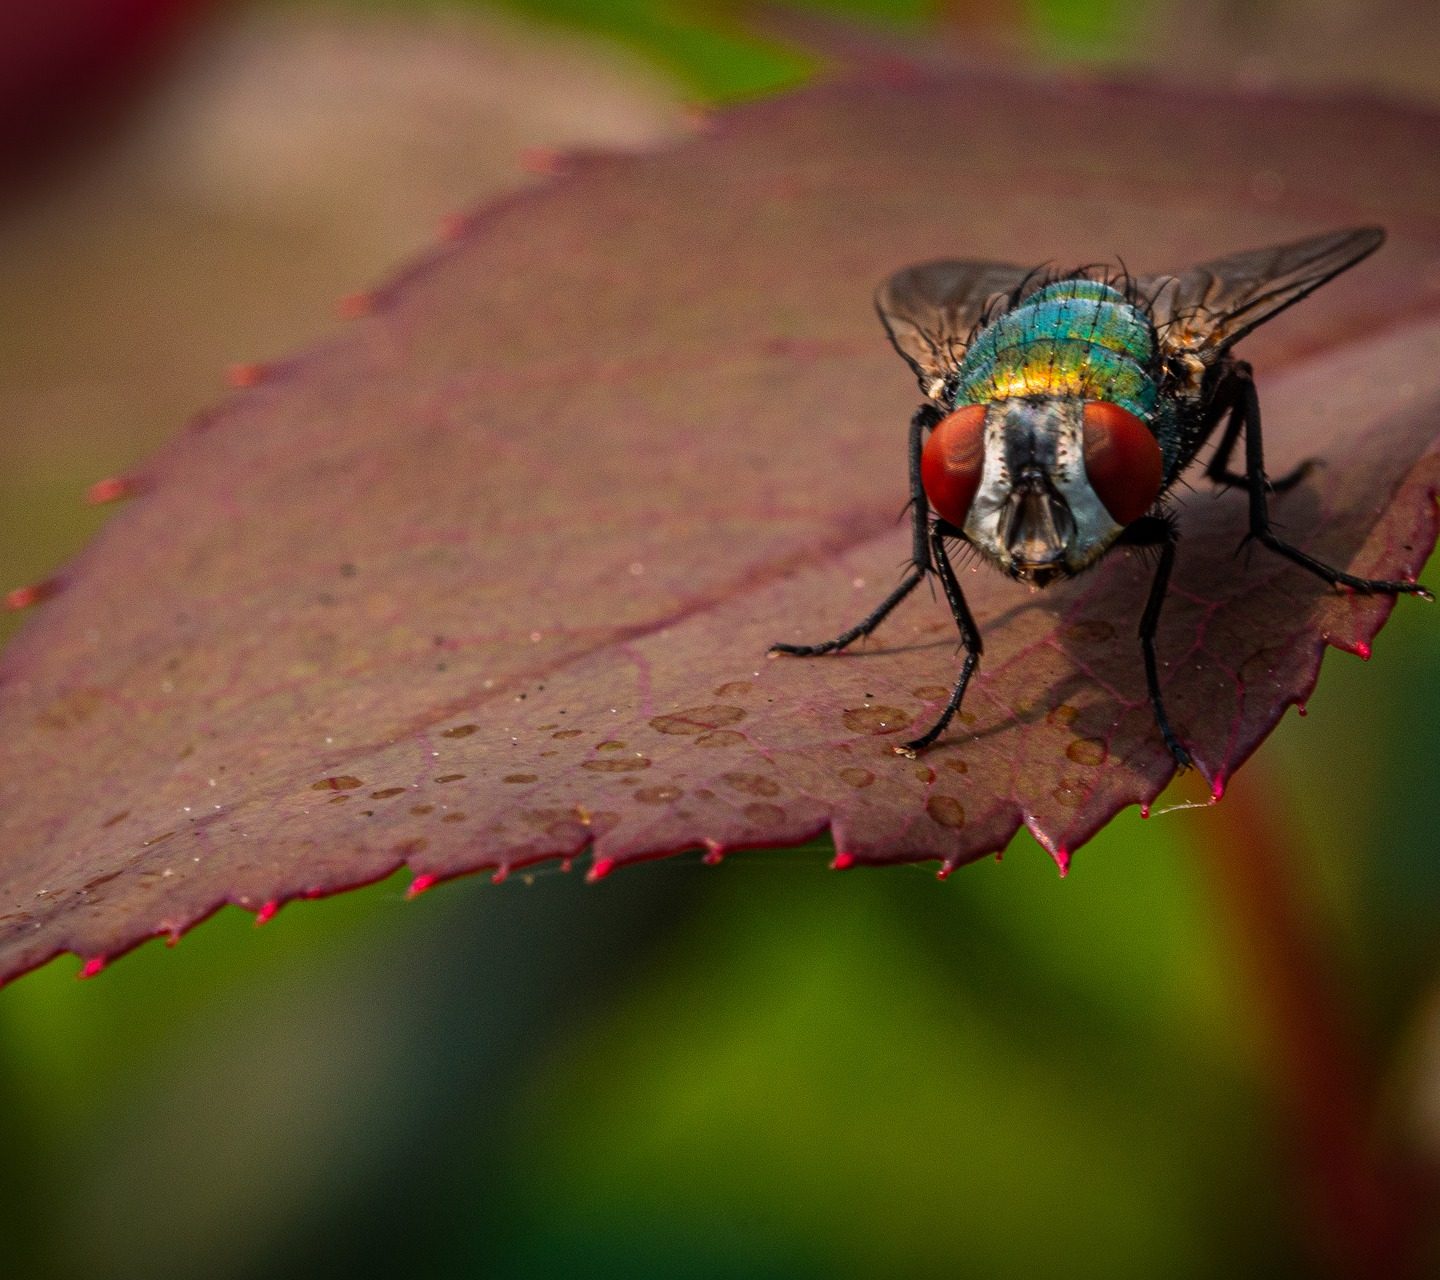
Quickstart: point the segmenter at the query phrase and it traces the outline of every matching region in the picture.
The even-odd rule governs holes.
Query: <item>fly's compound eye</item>
[[[936,425],[926,443],[922,454],[921,473],[923,488],[933,508],[941,518],[957,528],[963,527],[980,483],[985,455],[984,428],[987,409],[985,405],[968,405],[955,410]]]
[[[1118,525],[1126,526],[1147,513],[1159,494],[1163,476],[1162,455],[1156,438],[1141,420],[1117,404],[1106,402],[1086,402],[1083,415],[1083,453],[1089,485]]]

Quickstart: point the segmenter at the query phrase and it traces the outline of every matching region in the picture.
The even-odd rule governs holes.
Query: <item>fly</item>
[[[1384,241],[1383,229],[1350,229],[1202,263],[1177,275],[1139,276],[1092,266],[1063,275],[991,261],[941,260],[904,268],[879,286],[875,305],[893,345],[912,367],[927,399],[912,417],[908,442],[914,549],[906,577],[865,619],[833,639],[813,645],[775,644],[771,654],[816,655],[843,649],[872,631],[929,573],[938,576],[960,635],[965,655],[946,705],[930,729],[895,750],[911,757],[936,741],[956,714],[982,654],[982,640],[949,558],[947,542],[962,541],[1015,580],[1039,589],[1084,571],[1117,545],[1157,551],[1153,583],[1138,627],[1149,697],[1164,744],[1182,768],[1193,762],[1168,721],[1159,685],[1155,637],[1177,549],[1176,519],[1165,500],[1178,479],[1222,421],[1225,427],[1204,475],[1213,483],[1247,491],[1250,536],[1339,589],[1434,599],[1419,583],[1356,577],[1324,563],[1280,538],[1271,527],[1267,497],[1294,487],[1317,463],[1312,458],[1272,481],[1265,473],[1260,408],[1250,365],[1230,353],[1241,337],[1372,253]],[[1243,433],[1244,468],[1233,471],[1230,460]]]

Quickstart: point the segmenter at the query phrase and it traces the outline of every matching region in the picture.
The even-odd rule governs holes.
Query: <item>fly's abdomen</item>
[[[1159,386],[1150,372],[1155,362],[1155,336],[1148,319],[1117,290],[1096,280],[1074,279],[1051,283],[985,328],[972,342],[957,374],[956,406],[1021,396],[1070,397],[1117,404],[1147,422],[1155,415]]]

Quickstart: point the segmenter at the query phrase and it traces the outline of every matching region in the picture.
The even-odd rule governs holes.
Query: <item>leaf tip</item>
[[[262,904],[256,912],[254,923],[256,927],[262,926],[274,917],[280,906],[278,900],[272,899]]]
[[[614,870],[617,864],[616,859],[612,857],[597,858],[587,872],[586,877],[587,882],[596,882],[610,875]]]
[[[83,980],[93,978],[103,971],[106,966],[107,960],[105,956],[101,955],[87,959],[76,975],[78,979]]]
[[[1224,797],[1226,786],[1226,780],[1223,774],[1217,773],[1211,782],[1210,791],[1212,804],[1218,802]]]
[[[86,505],[96,506],[109,504],[135,496],[139,492],[140,484],[134,478],[123,476],[112,476],[101,479],[90,486],[85,493],[84,500]]]
[[[373,312],[376,300],[373,291],[358,291],[342,296],[336,304],[336,313],[341,320],[350,320],[362,318]]]
[[[855,865],[856,860],[853,854],[846,852],[837,852],[830,864],[830,869],[840,871],[848,869]]]
[[[1064,845],[1055,847],[1051,855],[1057,867],[1059,876],[1062,880],[1068,876],[1071,864],[1072,854]]]
[[[405,893],[406,899],[413,899],[427,891],[437,883],[438,876],[431,873],[426,873],[415,876]]]
[[[4,597],[4,608],[17,611],[29,608],[50,598],[57,594],[62,587],[59,578],[51,578],[36,583],[12,589]]]
[[[683,111],[683,121],[692,133],[700,135],[712,134],[719,131],[719,121],[715,112],[704,103],[690,103]]]
[[[518,158],[520,168],[527,173],[543,176],[553,176],[562,173],[565,167],[565,157],[559,150],[549,147],[535,146],[522,149]]]
[[[439,240],[446,243],[452,243],[462,238],[469,226],[469,219],[465,214],[452,211],[441,216],[436,226],[436,235]]]
[[[243,389],[256,386],[264,379],[266,372],[265,365],[253,362],[244,362],[230,364],[225,371],[225,383],[233,389]]]

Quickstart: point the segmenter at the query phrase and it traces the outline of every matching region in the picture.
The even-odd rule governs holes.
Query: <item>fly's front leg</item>
[[[1246,466],[1249,495],[1250,534],[1265,545],[1335,586],[1343,586],[1359,593],[1412,594],[1433,600],[1430,591],[1415,582],[1364,578],[1352,575],[1316,559],[1280,538],[1271,528],[1264,477],[1263,441],[1258,397],[1248,366],[1237,366],[1236,376],[1238,395],[1237,411],[1242,418],[1246,442]]]
[[[1248,475],[1230,470],[1230,460],[1245,420],[1239,404],[1239,385],[1242,381],[1253,386],[1250,365],[1237,362],[1232,374],[1223,380],[1217,392],[1217,404],[1210,410],[1213,415],[1208,431],[1221,416],[1227,417],[1225,431],[1205,471],[1206,477],[1214,484],[1247,488],[1252,483]],[[1323,460],[1313,457],[1304,460],[1283,476],[1265,482],[1271,492],[1279,494],[1291,489],[1317,468],[1323,465]]]
[[[1193,765],[1192,757],[1171,728],[1161,695],[1155,647],[1155,637],[1175,558],[1177,535],[1172,522],[1163,516],[1146,516],[1128,526],[1119,540],[1121,544],[1142,547],[1158,547],[1160,553],[1146,606],[1141,619],[1139,630],[1149,696],[1156,721],[1165,745],[1181,769]]]
[[[893,748],[898,753],[912,758],[934,742],[944,731],[959,709],[969,682],[978,664],[983,648],[980,634],[968,607],[944,546],[944,538],[962,536],[960,531],[938,520],[929,527],[928,538],[932,560],[941,582],[965,650],[965,657],[950,696],[937,721],[921,737]]]
[[[936,405],[927,403],[917,410],[911,420],[909,436],[909,461],[910,507],[912,518],[912,564],[905,577],[877,607],[859,623],[832,639],[812,645],[773,644],[769,655],[811,656],[842,650],[854,641],[871,633],[901,601],[907,597],[933,567],[928,535],[928,505],[921,478],[921,460],[926,434],[944,415]]]

